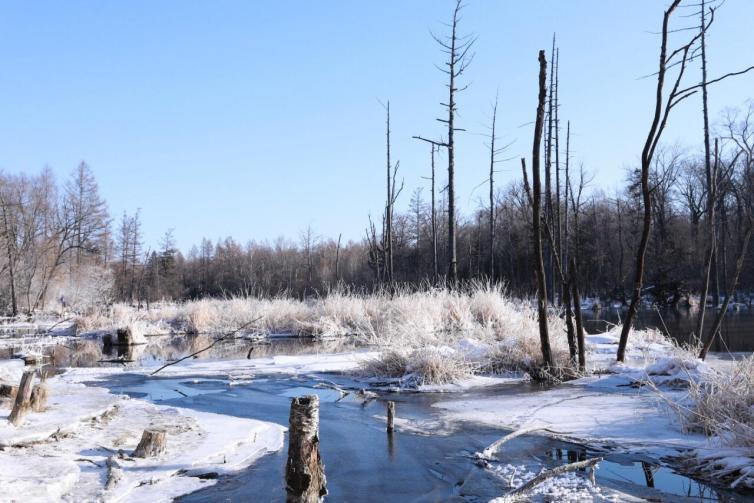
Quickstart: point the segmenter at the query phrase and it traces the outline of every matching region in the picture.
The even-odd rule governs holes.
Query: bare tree
[[[496,144],[497,139],[496,132],[496,123],[498,104],[498,95],[496,94],[495,101],[492,110],[492,118],[491,122],[488,149],[489,147],[489,195],[488,234],[489,239],[488,262],[488,273],[490,281],[494,281],[496,277],[495,270],[495,215],[496,209],[494,193],[494,177],[496,164],[500,162],[498,156],[509,146],[498,147]]]
[[[547,63],[545,53],[542,49],[539,53],[539,90],[532,151],[532,171],[533,191],[532,212],[535,271],[537,285],[538,315],[541,349],[545,367],[553,367],[554,363],[550,346],[547,319],[547,298],[546,273],[543,259],[541,221],[541,192],[540,169],[540,154],[544,115],[545,102],[547,94],[546,83]],[[525,173],[525,161],[522,157],[522,163]]]
[[[681,81],[683,77],[693,44],[699,39],[699,33],[686,44],[674,50],[668,55],[668,42],[669,24],[671,17],[681,0],[674,0],[664,13],[662,25],[659,63],[656,88],[655,107],[652,122],[641,154],[641,190],[643,202],[643,226],[639,245],[637,249],[633,290],[627,314],[622,328],[617,355],[617,361],[624,361],[629,332],[640,303],[643,282],[646,251],[649,239],[652,216],[651,191],[649,181],[650,170],[654,154],[668,120],[672,108],[696,91],[692,89],[679,91]],[[664,97],[666,73],[670,65],[678,67],[676,78],[668,96]]]
[[[456,233],[457,229],[455,182],[455,132],[464,130],[456,127],[455,120],[457,109],[456,94],[464,90],[469,86],[458,87],[458,81],[473,60],[473,55],[470,51],[474,44],[476,37],[472,34],[462,36],[458,34],[458,27],[461,20],[460,13],[463,7],[462,0],[457,0],[450,25],[451,33],[446,37],[441,38],[433,34],[433,37],[447,56],[445,67],[437,67],[448,76],[448,102],[444,104],[447,111],[447,119],[439,118],[437,120],[447,125],[447,141],[440,144],[447,148],[448,156],[448,278],[451,285],[457,281],[457,254]]]

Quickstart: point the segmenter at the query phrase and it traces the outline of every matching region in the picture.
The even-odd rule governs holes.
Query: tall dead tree
[[[545,141],[545,197],[544,214],[550,228],[553,228],[552,173],[553,128],[554,122],[554,115],[553,111],[554,101],[554,73],[555,67],[554,63],[555,53],[555,34],[553,34],[549,83],[549,92],[547,100],[547,135]],[[548,245],[545,252],[545,259],[547,276],[546,281],[548,289],[548,298],[551,303],[554,303],[554,284],[553,251],[552,247]]]
[[[494,183],[495,165],[500,161],[496,158],[508,146],[500,147],[496,147],[496,122],[498,103],[497,93],[492,110],[492,118],[490,130],[489,155],[489,205],[488,226],[489,238],[488,263],[488,274],[491,281],[495,281],[495,264],[494,260],[495,254],[495,212],[494,189]]]
[[[540,156],[545,107],[545,102],[547,95],[546,83],[547,63],[544,50],[539,50],[539,90],[532,151],[532,178],[533,184],[532,197],[534,261],[537,286],[538,312],[538,320],[543,363],[545,367],[553,367],[554,363],[550,346],[547,319],[547,297],[546,274],[543,257],[541,221],[541,191],[540,168]],[[523,158],[521,164],[526,164]]]
[[[391,140],[390,117],[390,102],[388,100],[385,106],[386,112],[386,175],[387,183],[385,217],[384,247],[385,257],[385,269],[387,282],[391,284],[394,280],[393,257],[393,209],[398,196],[403,188],[403,181],[400,188],[396,193],[396,177],[399,165],[399,161],[393,165],[391,159]]]
[[[435,173],[435,153],[436,145],[432,144],[431,147],[431,221],[433,269],[433,283],[436,284],[439,278],[438,259],[437,225],[436,216],[436,191],[435,184],[436,180]]]
[[[439,118],[437,120],[447,125],[447,142],[443,145],[447,148],[448,156],[448,278],[451,285],[455,284],[457,280],[457,257],[456,234],[457,219],[456,214],[455,177],[455,132],[464,130],[455,126],[455,118],[457,110],[456,95],[469,86],[458,87],[458,80],[464,73],[474,58],[470,51],[476,39],[472,34],[462,36],[458,35],[458,27],[461,20],[460,13],[463,7],[462,0],[457,0],[450,25],[451,31],[449,36],[442,38],[432,35],[434,39],[441,47],[443,51],[447,55],[446,68],[437,67],[448,76],[448,102],[443,104],[447,111],[447,119]]]
[[[555,245],[556,251],[559,255],[558,260],[565,266],[562,243],[561,198],[560,163],[559,152],[560,152],[559,143],[559,78],[558,74],[559,70],[559,48],[556,48],[555,59],[553,62],[555,77],[552,91],[554,99],[554,134],[555,146],[554,150],[555,154],[555,204],[554,213],[555,223]],[[560,302],[563,302],[564,285],[561,281],[559,286],[560,296]]]
[[[704,320],[710,275],[715,254],[716,235],[715,218],[715,205],[717,182],[717,174],[712,171],[711,160],[709,126],[708,109],[707,70],[706,45],[706,9],[705,0],[701,0],[700,17],[700,32],[702,83],[701,81],[704,148],[705,162],[705,170],[707,190],[706,208],[707,212],[707,246],[705,252],[705,259],[703,270],[702,286],[700,295],[699,312],[696,328],[696,337],[703,337]]]
[[[341,242],[342,234],[339,234],[336,247],[335,268],[335,274],[336,284],[340,284],[340,256]]]

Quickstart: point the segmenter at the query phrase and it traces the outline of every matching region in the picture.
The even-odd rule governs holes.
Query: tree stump
[[[43,381],[38,384],[33,386],[30,399],[30,403],[31,407],[34,412],[42,412],[46,409],[47,405],[48,393],[47,383]]]
[[[23,373],[12,410],[8,418],[9,422],[15,426],[20,425],[31,407],[30,401],[32,390],[32,384],[34,375],[34,371],[27,371]]]
[[[327,494],[325,473],[319,450],[319,397],[314,394],[302,397],[294,398],[291,403],[289,422],[289,442],[288,457],[286,467],[286,479],[287,499],[288,503],[318,503]]]
[[[5,384],[0,384],[0,399],[7,399],[14,400],[18,390],[18,387],[16,386]]]
[[[145,344],[148,343],[141,327],[136,325],[129,325],[124,328],[117,328],[114,333],[110,332],[103,335],[102,339],[104,347],[121,346],[129,346]]]
[[[31,355],[25,355],[20,358],[24,361],[24,366],[35,366],[40,365],[43,361],[43,355],[29,354]]]
[[[125,328],[121,328],[117,330],[117,345],[126,346],[144,344],[148,343],[140,326],[129,325]]]
[[[162,430],[144,430],[142,438],[131,456],[136,457],[145,458],[158,456],[164,452],[166,448],[166,432]]]
[[[387,401],[387,433],[394,433],[394,427],[395,405],[395,401]]]

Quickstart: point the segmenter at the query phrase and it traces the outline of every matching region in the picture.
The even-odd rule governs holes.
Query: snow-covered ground
[[[217,476],[242,469],[264,454],[282,448],[284,427],[271,423],[158,405],[114,395],[101,388],[85,386],[65,376],[51,377],[48,381],[50,393],[47,410],[38,413],[30,412],[20,426],[14,427],[6,420],[10,410],[6,405],[0,412],[0,501],[45,501],[54,500],[81,501],[169,501],[174,497],[214,483]],[[167,431],[167,451],[157,458],[139,459],[130,456],[146,428]],[[5,382],[17,382],[23,369],[19,362],[0,362],[0,378]]]
[[[453,398],[453,392],[526,381],[525,374],[504,376],[468,375],[450,383],[417,385],[410,375],[389,379],[363,375],[362,366],[380,356],[375,350],[220,361],[188,360],[162,369],[158,376],[220,379],[232,385],[248,382],[261,375],[278,374],[297,376],[329,374],[334,386],[373,388],[385,391],[448,392],[448,399],[435,403],[439,418],[424,425],[398,420],[397,429],[415,432],[451,428],[465,420],[508,429],[539,427],[538,434],[554,436],[598,448],[604,448],[659,458],[684,452],[708,463],[710,470],[733,467],[739,486],[754,486],[754,452],[749,448],[725,449],[719,439],[685,431],[674,405],[689,399],[683,383],[704,377],[716,369],[731,370],[730,363],[721,360],[705,365],[653,334],[635,332],[632,336],[626,365],[614,363],[618,334],[614,331],[587,337],[589,365],[594,374],[553,387],[517,394],[506,393],[491,397]],[[50,396],[47,412],[30,414],[18,429],[5,422],[9,409],[0,409],[0,501],[22,494],[29,499],[162,501],[214,483],[217,475],[245,468],[264,453],[282,448],[284,427],[275,424],[152,404],[143,400],[120,397],[88,383],[124,372],[150,374],[160,367],[155,363],[144,367],[76,368],[49,380]],[[539,498],[561,498],[574,493],[579,501],[611,501],[613,496],[592,487],[579,475],[563,475],[536,490]],[[168,430],[168,452],[154,460],[137,460],[129,456],[146,427]],[[467,337],[439,350],[465,361],[481,361],[493,347]],[[500,464],[491,469],[494,475],[509,481],[512,488],[533,476],[531,469]],[[23,367],[20,361],[0,362],[0,383],[18,384]],[[113,472],[118,482],[106,485]]]

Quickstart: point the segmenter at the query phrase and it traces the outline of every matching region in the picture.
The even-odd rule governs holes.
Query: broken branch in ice
[[[495,454],[503,444],[519,436],[543,430],[550,431],[543,427],[533,426],[532,427],[522,428],[511,433],[499,439],[491,444],[485,449],[481,453],[477,452],[476,457],[481,460],[488,461],[496,459]]]
[[[261,319],[261,316],[248,322],[216,339],[209,345],[193,353],[174,361],[167,363],[150,374],[151,377],[166,368],[196,356],[201,353],[207,351],[213,347],[219,342],[233,337],[241,331]]]
[[[522,497],[536,486],[549,479],[565,473],[588,468],[593,468],[604,459],[602,457],[598,457],[587,460],[567,464],[548,470],[544,471],[519,487],[512,490],[506,494],[506,500],[510,501],[514,501]]]

